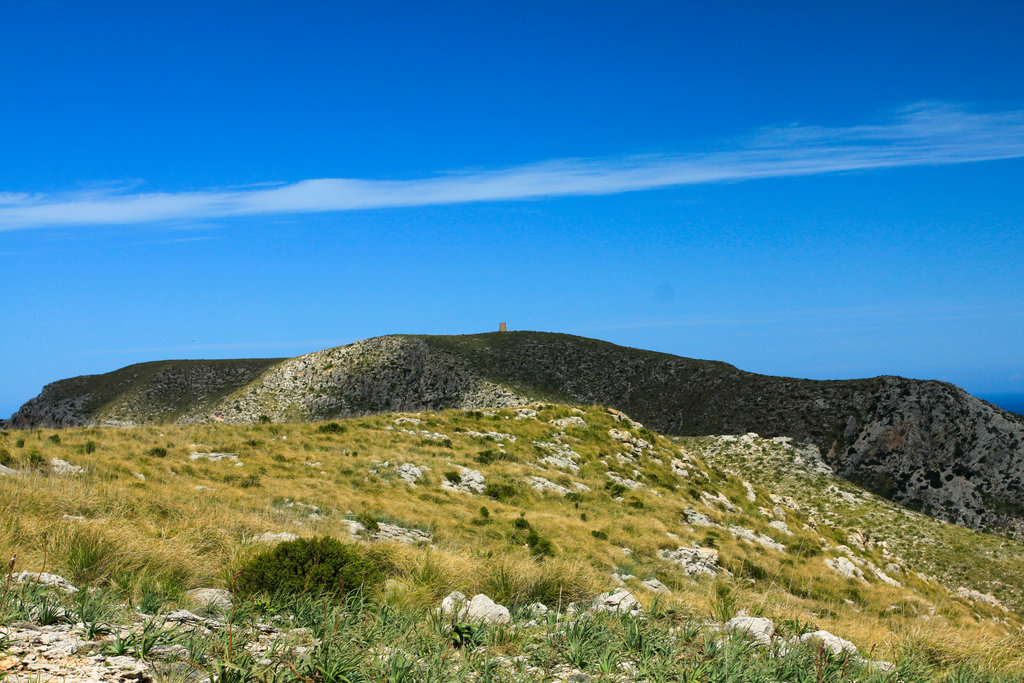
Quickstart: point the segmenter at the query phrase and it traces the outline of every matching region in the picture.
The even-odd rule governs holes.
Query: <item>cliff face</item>
[[[817,381],[754,375],[729,365],[621,347],[597,340],[547,333],[515,332],[447,337],[407,336],[380,337],[287,360],[221,361],[171,361],[133,366],[105,375],[75,378],[50,385],[11,419],[15,427],[49,427],[88,424],[133,424],[222,420],[233,422],[322,420],[377,412],[502,407],[540,400],[605,405],[625,411],[658,431],[679,435],[758,433],[765,436],[788,436],[817,445],[838,473],[878,493],[933,516],[978,529],[1002,529],[1024,539],[1024,417],[1003,411],[949,384],[889,377],[844,381]]]

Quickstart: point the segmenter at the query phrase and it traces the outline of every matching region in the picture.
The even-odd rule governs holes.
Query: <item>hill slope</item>
[[[1013,676],[1024,673],[1021,643],[1024,543],[950,525],[903,509],[830,475],[813,446],[748,436],[664,438],[614,410],[535,404],[498,410],[374,415],[326,424],[211,424],[0,433],[7,471],[0,470],[0,556],[17,555],[18,569],[56,571],[78,587],[93,586],[152,614],[181,619],[190,588],[228,588],[252,554],[290,537],[332,536],[373,554],[387,578],[365,597],[405,625],[400,632],[355,634],[340,645],[365,667],[378,666],[387,645],[440,663],[444,673],[428,680],[462,680],[453,671],[522,657],[538,675],[479,676],[480,680],[553,680],[550,670],[571,664],[599,680],[841,681],[928,680],[992,680],[986,674]],[[298,627],[327,610],[318,600],[292,613],[249,614],[274,603],[256,599],[223,619],[259,621],[261,630],[216,628],[197,639],[181,638],[181,627],[162,640],[180,647],[142,658],[152,667],[193,667],[212,657],[207,641],[231,637],[265,641],[294,618]],[[484,594],[511,609],[516,628],[482,633],[478,649],[453,653],[447,630],[438,638],[424,636],[445,625],[427,614],[452,590]],[[739,653],[723,651],[722,625],[742,610],[774,622],[773,648],[744,648],[743,665],[760,673],[680,676]],[[600,593],[619,587],[637,597],[649,620],[603,622],[585,614]],[[858,654],[823,677],[824,655],[815,648],[789,650],[794,636],[823,630],[849,640]],[[674,635],[656,671],[645,632],[620,642],[639,623]],[[1,591],[0,628],[40,612]],[[563,644],[565,629],[576,631],[592,654],[544,650],[543,643]],[[98,629],[76,648],[112,649],[118,627],[106,635]],[[307,649],[328,643],[332,632],[313,622],[316,641],[301,643]],[[539,601],[564,618],[538,622],[532,610]],[[861,658],[896,663],[898,677],[859,662]],[[285,642],[265,657],[302,660]],[[358,622],[373,623],[375,611],[352,609]],[[764,463],[789,474],[775,481]],[[132,610],[138,631],[147,618]],[[381,674],[355,680],[397,680]]]
[[[21,427],[96,424],[190,423],[222,419],[228,422],[320,420],[390,411],[504,407],[534,399],[614,406],[665,433],[677,435],[738,434],[753,432],[767,436],[788,436],[816,445],[838,474],[909,507],[974,529],[1002,529],[1024,539],[1024,419],[971,396],[951,384],[891,377],[841,381],[818,381],[765,376],[741,371],[731,365],[627,348],[591,339],[551,333],[512,332],[457,336],[396,336],[375,338],[286,360],[251,361],[244,371],[230,365],[201,364],[215,389],[188,402],[160,389],[163,375],[150,373],[141,380],[124,382],[115,397],[90,388],[108,375],[55,382],[13,416],[12,424]],[[170,362],[163,372],[176,376],[192,369],[186,362]],[[106,396],[104,403],[81,401],[75,396]]]

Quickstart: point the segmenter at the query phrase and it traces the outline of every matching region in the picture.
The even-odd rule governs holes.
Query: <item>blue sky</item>
[[[1024,390],[1024,78],[1024,7],[1019,3],[764,3],[84,3],[12,1],[0,3],[0,131],[0,286],[7,322],[0,331],[0,414],[7,415],[48,381],[154,359],[293,355],[380,334],[487,332],[506,319],[512,328],[562,331],[689,356],[724,360],[751,371],[823,379],[890,374],[947,380],[1008,403]]]

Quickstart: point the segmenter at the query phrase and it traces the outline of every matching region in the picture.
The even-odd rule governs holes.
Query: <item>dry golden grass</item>
[[[565,441],[581,455],[579,475],[539,468],[536,441],[550,441],[560,431],[547,421],[572,414],[575,409],[549,405],[537,419],[516,420],[514,411],[419,413],[420,424],[396,424],[394,414],[339,421],[336,431],[324,425],[197,425],[7,432],[0,439],[20,473],[0,478],[0,553],[18,555],[18,569],[53,570],[80,584],[110,585],[137,599],[155,591],[173,602],[184,589],[201,586],[228,587],[232,573],[263,546],[253,540],[267,531],[350,538],[346,521],[356,514],[432,532],[433,547],[391,544],[391,566],[382,599],[398,607],[433,606],[450,591],[481,592],[517,606],[540,598],[554,609],[614,587],[609,575],[615,570],[662,581],[673,590],[657,607],[705,618],[722,610],[716,582],[728,583],[736,608],[771,617],[779,624],[810,624],[845,637],[879,659],[891,659],[909,643],[942,666],[970,659],[995,671],[1024,672],[1020,617],[954,598],[939,584],[905,573],[900,587],[842,579],[823,564],[823,554],[807,557],[775,552],[734,539],[730,532],[686,525],[684,511],[691,507],[721,523],[741,525],[787,542],[845,544],[846,529],[804,529],[805,513],[786,511],[793,537],[779,536],[757,508],[772,504],[759,486],[755,503],[747,501],[741,480],[694,461],[688,479],[672,479],[669,460],[682,454],[679,446],[645,430],[631,430],[655,444],[654,458],[620,465],[608,429],[625,427],[600,408],[578,411],[590,426],[566,429]],[[712,542],[732,574],[713,581],[689,578],[679,567],[659,559],[658,550]],[[462,467],[481,470],[489,483],[508,483],[521,487],[507,502],[443,489],[444,474]],[[531,475],[568,485],[579,481],[592,489],[574,499],[536,492],[522,484]],[[604,488],[609,468],[631,478],[636,468],[648,485],[617,502]],[[513,523],[523,515],[539,535],[554,542],[555,557],[534,558]],[[415,488],[395,477],[394,466],[406,462],[430,468]],[[724,492],[738,509],[733,513],[700,501],[703,491]],[[59,475],[47,470],[52,457],[85,467],[81,475]],[[236,453],[241,463],[189,459],[193,451]],[[517,441],[498,443],[465,434],[467,430],[513,433]],[[656,598],[632,580],[628,586],[648,608]],[[402,429],[444,433],[449,443],[404,433]],[[876,551],[857,553],[883,567],[887,559]],[[480,453],[503,451],[501,457],[482,465]]]

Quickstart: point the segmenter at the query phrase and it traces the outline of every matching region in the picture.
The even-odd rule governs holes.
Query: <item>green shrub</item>
[[[591,530],[591,535],[595,538],[601,540],[608,540],[608,535],[606,531],[600,530]]]
[[[479,510],[479,513],[480,517],[485,519],[489,518],[490,514],[488,508],[485,506],[481,506]]]
[[[531,554],[537,557],[549,557],[554,555],[554,547],[550,539],[540,536],[536,529],[530,528],[527,535],[526,542],[530,549]]]
[[[358,589],[373,591],[383,582],[386,557],[380,549],[365,548],[355,544],[344,544],[330,537],[316,537],[284,542],[252,558],[242,569],[236,582],[236,589],[241,595],[270,594],[288,595],[301,594],[323,594],[342,595]]]
[[[13,463],[13,458],[8,450],[4,447],[0,447],[0,465],[7,466],[11,466]]]
[[[491,449],[480,452],[476,455],[475,459],[478,463],[485,464],[490,464],[494,462],[497,458],[496,451]]]
[[[368,532],[375,533],[379,531],[380,529],[379,523],[377,519],[367,513],[363,513],[356,516],[355,520],[364,526]]]
[[[456,471],[446,471],[444,474],[444,478],[453,485],[457,485],[461,483],[462,479],[461,474]]]
[[[517,495],[517,488],[511,484],[505,483],[491,483],[486,485],[485,491],[485,495],[495,500],[505,502],[512,499]]]
[[[55,444],[59,444],[61,443],[61,439],[59,435],[60,434],[54,434],[50,436],[49,435],[48,440],[49,442]]]
[[[336,422],[329,422],[318,427],[317,432],[325,434],[339,434],[347,431],[347,427]]]
[[[823,552],[820,544],[808,538],[801,538],[796,541],[788,545],[788,552],[798,557],[809,558],[819,555]]]
[[[89,439],[84,446],[84,453],[89,454],[95,452],[97,446],[95,442]]]
[[[148,456],[162,458],[167,457],[168,453],[167,449],[162,447],[156,447],[149,449],[146,453]]]
[[[606,481],[604,487],[612,497],[620,497],[629,489],[623,484],[611,481]]]
[[[24,447],[25,443],[25,439],[23,438],[17,438],[15,441],[15,446],[16,448],[20,448]]]
[[[46,462],[44,457],[41,452],[36,449],[31,449],[28,454],[28,463],[30,467],[38,469],[44,469],[46,466]]]

